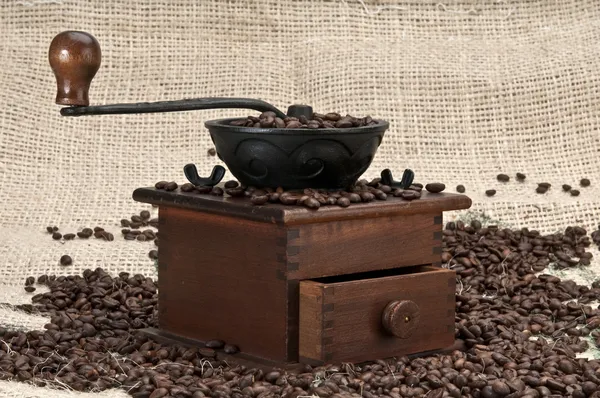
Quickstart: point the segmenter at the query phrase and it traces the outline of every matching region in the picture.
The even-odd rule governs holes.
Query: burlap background
[[[526,226],[553,233],[573,223],[593,229],[600,220],[600,107],[600,3],[594,0],[528,1],[433,1],[351,0],[185,1],[0,1],[0,252],[0,303],[21,303],[30,300],[21,290],[25,277],[45,273],[58,274],[102,266],[111,271],[125,270],[150,274],[155,270],[147,255],[153,244],[121,240],[118,221],[149,207],[132,201],[131,191],[163,179],[184,182],[182,165],[194,161],[205,175],[219,159],[206,155],[211,142],[202,122],[219,117],[246,115],[246,111],[200,111],[168,114],[63,118],[54,102],[55,81],[47,60],[48,47],[54,35],[64,30],[83,30],[92,33],[100,42],[104,58],[89,95],[93,104],[163,100],[210,96],[259,97],[285,110],[290,103],[308,103],[320,112],[337,111],[386,119],[392,124],[366,177],[374,177],[386,166],[400,173],[406,166],[414,169],[419,182],[444,181],[451,192],[461,182],[474,202],[473,209],[510,226]],[[59,226],[64,233],[100,225],[117,234],[117,241],[52,241],[44,229],[50,224]],[[0,308],[0,324],[39,328],[46,320],[19,315],[6,308]],[[51,396],[50,392],[11,383],[0,383],[0,397]],[[560,191],[563,182],[576,186],[582,177],[589,177],[593,183],[577,199]],[[61,254],[72,254],[75,264],[66,270],[57,264]],[[554,184],[545,196],[534,193],[537,181]],[[513,176],[511,183],[499,184],[494,178],[501,171]],[[528,175],[525,184],[513,181],[516,171]],[[492,199],[483,194],[491,187],[499,191]]]

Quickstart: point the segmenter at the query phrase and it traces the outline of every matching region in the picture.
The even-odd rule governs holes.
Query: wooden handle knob
[[[404,339],[410,337],[418,327],[419,323],[420,313],[419,307],[412,301],[407,300],[405,301],[392,301],[386,306],[382,314],[382,323],[385,330],[392,335]]]
[[[101,60],[101,52],[99,43],[93,36],[87,33],[78,31],[66,31],[57,35],[51,43],[48,56],[50,65],[56,78],[57,86],[56,104],[84,106],[89,105],[89,90],[91,82],[100,66]]]

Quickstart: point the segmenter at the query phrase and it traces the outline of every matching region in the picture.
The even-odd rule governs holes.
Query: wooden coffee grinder
[[[195,344],[216,338],[237,345],[241,351],[236,358],[275,365],[357,362],[443,349],[454,344],[455,296],[455,272],[441,267],[442,212],[470,208],[471,200],[463,195],[422,192],[420,197],[410,200],[400,196],[342,207],[324,204],[317,210],[298,205],[285,205],[275,200],[256,206],[247,196],[199,194],[197,188],[223,186],[224,167],[216,166],[210,178],[199,178],[192,163],[185,166],[185,175],[197,190],[138,188],[132,195],[136,201],[158,205],[160,242],[158,263],[159,309],[159,328],[146,331],[154,336]],[[301,197],[306,191],[335,195],[354,184],[368,168],[389,124],[381,119],[362,127],[318,129],[241,126],[233,118],[205,122],[219,157],[242,185],[267,188],[271,199],[283,189]],[[60,113],[65,116],[183,111],[216,108],[239,108],[273,112],[279,117],[312,117],[312,107],[292,104],[286,113],[261,100],[232,98],[207,98],[149,103],[89,106],[88,93],[91,81],[100,67],[101,50],[95,38],[84,32],[67,31],[55,37],[50,47],[49,60],[57,80],[56,104],[67,105]],[[417,190],[409,172],[399,184],[388,175],[386,183],[400,190]]]

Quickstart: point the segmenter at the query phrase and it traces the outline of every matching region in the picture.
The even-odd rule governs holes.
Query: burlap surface
[[[413,168],[419,182],[443,181],[451,192],[458,183],[464,184],[474,203],[472,210],[510,226],[525,226],[552,233],[574,223],[591,229],[598,224],[600,211],[600,111],[600,4],[594,0],[528,1],[328,1],[286,0],[250,1],[30,1],[0,1],[0,249],[0,302],[16,304],[30,300],[21,290],[25,277],[45,273],[61,274],[101,266],[115,272],[124,270],[152,275],[155,266],[146,256],[153,244],[121,240],[118,221],[149,207],[131,200],[132,190],[163,179],[184,182],[182,165],[193,161],[205,175],[219,159],[206,155],[212,144],[202,122],[219,117],[254,114],[246,111],[201,111],[165,114],[63,118],[54,102],[56,84],[47,60],[48,47],[54,35],[64,30],[85,30],[100,41],[104,59],[90,91],[91,104],[164,100],[210,96],[260,97],[282,109],[293,103],[309,103],[319,112],[335,111],[390,120],[390,127],[365,178],[373,178],[386,166],[400,174],[405,167]],[[117,234],[116,241],[52,241],[44,228],[55,224],[65,233],[99,225]],[[63,397],[59,393],[14,383],[0,383],[0,397]],[[30,328],[40,326],[46,321],[0,308],[0,323]],[[576,199],[560,191],[564,182],[575,186],[583,176],[593,181]],[[57,265],[61,254],[72,254],[75,264],[67,269]],[[553,188],[545,195],[534,193],[537,182],[550,182]],[[494,180],[499,171],[514,177],[507,185]],[[525,184],[514,181],[516,171],[528,175]],[[497,188],[497,195],[488,199],[483,191]]]

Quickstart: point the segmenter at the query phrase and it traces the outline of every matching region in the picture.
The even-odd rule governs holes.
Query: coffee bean
[[[575,189],[572,189],[570,192],[571,196],[574,196],[575,197],[580,195],[580,191]]]
[[[278,128],[285,128],[286,126],[286,124],[281,118],[277,117],[275,119],[275,127]]]
[[[220,349],[224,347],[225,343],[224,341],[216,339],[212,340],[210,340],[205,343],[205,345],[207,348],[214,349]]]
[[[224,187],[227,188],[235,188],[239,186],[239,184],[238,182],[234,180],[230,180],[230,181],[225,182]]]
[[[30,293],[35,291],[37,289],[33,286],[25,286],[24,289],[25,291]]]
[[[251,203],[255,205],[263,205],[269,201],[269,196],[265,195],[258,196],[254,195],[251,198]]]
[[[507,182],[511,179],[510,178],[507,174],[498,174],[497,176],[497,180],[501,182]]]
[[[590,180],[586,178],[584,178],[580,180],[580,186],[583,187],[589,187],[591,184]]]
[[[208,155],[211,156],[215,156],[216,154],[216,149],[214,148],[209,148],[207,152]]]
[[[403,199],[410,200],[414,200],[419,198],[420,194],[419,192],[415,191],[410,191],[406,190],[408,191],[403,191],[401,195]]]
[[[158,251],[156,250],[150,250],[148,254],[150,259],[154,260],[158,259]]]
[[[349,198],[347,197],[341,197],[337,199],[336,204],[341,207],[346,207],[350,206],[351,203]]]
[[[522,182],[523,181],[526,179],[526,175],[522,173],[516,173],[516,178],[517,180]]]
[[[195,187],[193,184],[189,183],[185,183],[180,186],[180,190],[183,192],[188,192],[186,193],[193,192],[195,188]]]
[[[63,237],[66,240],[72,240],[77,236],[73,233],[66,233],[68,234],[64,234]]]
[[[466,191],[466,189],[464,185],[457,185],[456,190],[459,193],[465,193]]]
[[[549,189],[545,186],[539,186],[536,188],[536,192],[540,194],[543,194],[547,192],[548,190]]]
[[[286,128],[300,128],[302,125],[302,123],[298,121],[290,121],[290,122],[286,124]]]
[[[230,355],[235,354],[238,352],[239,352],[239,348],[237,346],[230,344],[225,344],[223,348],[223,350],[225,353]]]
[[[264,117],[261,116],[259,123],[260,123],[260,127],[266,128],[270,128],[274,126],[275,122],[275,115],[268,115]]]
[[[538,187],[542,187],[547,189],[551,188],[551,184],[546,182],[541,182],[543,183],[538,183]]]
[[[439,193],[445,190],[445,184],[441,183],[430,183],[425,186],[425,188],[426,190],[432,193]]]
[[[211,195],[217,196],[221,196],[224,194],[224,190],[220,187],[216,186],[214,186],[210,192]]]
[[[72,264],[72,258],[68,255],[62,255],[60,259],[60,264],[64,266],[67,266]]]
[[[491,197],[495,195],[496,194],[496,190],[492,189],[488,189],[490,190],[486,190],[485,193],[488,197]]]
[[[58,228],[56,227],[48,226],[46,229],[48,233],[52,234],[54,232],[58,230]],[[57,229],[54,229],[55,228]]]
[[[353,127],[353,123],[352,123],[351,119],[345,117],[335,122],[335,127],[338,128],[348,128]]]
[[[62,234],[58,232],[54,232],[52,235],[52,239],[57,240],[63,239],[62,238]]]
[[[195,189],[195,191],[201,194],[207,194],[212,192],[213,188],[212,186],[196,186]]]
[[[304,201],[304,205],[308,208],[313,209],[318,209],[320,206],[321,205],[319,201],[314,198],[309,197]]]
[[[168,182],[164,187],[165,190],[168,191],[173,191],[177,189],[178,188],[178,184],[175,182]]]
[[[573,188],[571,186],[567,184],[563,184],[562,187],[563,191],[568,192]]]

